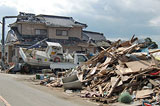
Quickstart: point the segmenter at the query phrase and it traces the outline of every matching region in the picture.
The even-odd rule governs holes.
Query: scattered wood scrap
[[[159,70],[160,72],[160,67],[155,62],[153,57],[147,53],[145,53],[137,52],[143,49],[143,44],[139,44],[134,42],[139,38],[134,38],[134,35],[131,39],[131,40],[121,43],[120,44],[120,40],[112,44],[109,48],[105,49],[103,47],[103,50],[97,55],[93,57],[84,64],[85,65],[80,66],[74,70],[77,74],[79,79],[82,83],[82,87],[85,92],[86,93],[82,93],[81,97],[92,98],[90,99],[94,100],[107,103],[114,103],[118,101],[118,97],[122,92],[127,91],[132,95],[136,97],[134,101],[141,99],[148,98],[151,100],[154,99],[153,94],[160,96],[160,75]],[[70,74],[64,76],[62,77],[68,77]],[[159,50],[155,51],[150,53],[158,52]],[[137,92],[136,94],[133,92]]]

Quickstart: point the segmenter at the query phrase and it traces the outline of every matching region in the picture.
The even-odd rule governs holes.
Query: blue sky
[[[160,0],[0,0],[0,19],[2,19],[2,16],[11,15],[16,15],[20,12],[28,12],[38,14],[59,15],[66,16],[70,16],[74,18],[76,20],[87,24],[88,26],[87,30],[95,31],[104,33],[107,39],[111,40],[115,40],[119,38],[124,39],[129,39],[134,34],[140,38],[149,37],[150,37],[159,44],[160,38]],[[7,23],[11,23],[13,21],[9,20],[8,19]],[[1,29],[0,32],[1,34]]]

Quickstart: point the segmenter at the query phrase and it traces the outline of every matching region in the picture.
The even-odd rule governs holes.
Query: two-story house
[[[19,16],[25,16],[17,19],[15,23],[10,24],[10,29],[11,29],[8,33],[6,40],[8,47],[7,52],[8,50],[8,62],[17,61],[19,55],[18,54],[18,49],[20,46],[25,47],[31,46],[32,45],[39,41],[45,39],[43,38],[48,38],[48,41],[51,41],[60,43],[63,47],[64,50],[67,50],[67,48],[69,52],[84,51],[88,51],[94,53],[96,52],[96,45],[89,43],[88,42],[89,39],[96,40],[96,37],[102,40],[105,40],[105,38],[102,33],[97,33],[84,31],[82,30],[88,26],[86,24],[75,21],[72,17],[57,16],[51,15],[37,15],[29,13],[25,13],[21,12],[20,11]]]

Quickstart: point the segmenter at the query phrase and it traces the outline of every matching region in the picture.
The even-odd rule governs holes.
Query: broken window
[[[35,32],[36,35],[47,35],[47,30],[45,29],[36,29]]]
[[[56,30],[56,35],[59,36],[68,36],[68,31],[66,30]]]

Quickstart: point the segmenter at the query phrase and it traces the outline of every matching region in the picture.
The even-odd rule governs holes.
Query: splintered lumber
[[[117,77],[111,77],[111,83],[112,87],[113,87],[115,83],[118,79]],[[122,85],[123,84],[121,80],[117,85],[118,86]]]
[[[99,84],[103,83],[105,80],[109,79],[110,75],[110,74],[107,75],[109,76],[105,78],[100,80],[95,84],[92,86],[91,85],[91,89],[98,85]]]
[[[103,95],[103,91],[101,85],[98,85],[99,92],[102,96]]]
[[[104,63],[103,63],[98,67],[103,67],[108,64],[111,60],[111,58],[109,57],[107,57]]]
[[[139,44],[135,44],[125,49],[120,53],[122,54],[131,53],[138,45]]]
[[[109,87],[109,83],[107,83],[102,90],[104,91],[105,89]]]
[[[120,77],[118,77],[117,80],[112,86],[107,95],[108,97],[111,96],[111,95],[113,91],[120,81]]]
[[[140,99],[150,99],[147,101],[155,100],[155,95],[159,96],[160,94],[160,73],[159,75],[160,69],[159,65],[160,67],[159,61],[152,61],[156,59],[152,56],[152,53],[157,52],[159,52],[159,50],[152,52],[151,51],[149,55],[148,52],[136,52],[143,50],[145,46],[145,43],[136,43],[138,42],[132,43],[138,39],[133,36],[131,40],[121,43],[120,44],[120,40],[114,43],[108,48],[106,49],[102,47],[102,51],[97,55],[93,57],[82,65],[77,67],[75,70],[71,71],[71,73],[66,74],[62,77],[63,79],[73,75],[73,73],[77,73],[78,77],[75,79],[79,79],[79,82],[73,81],[69,83],[67,83],[67,87],[69,84],[69,88],[72,88],[80,85],[80,89],[82,86],[82,89],[88,91],[84,94],[83,92],[83,97],[91,98],[93,100],[97,100],[95,101],[110,103],[117,102],[120,94],[125,91],[129,92],[131,95],[135,95],[136,97],[133,101],[137,101]],[[58,85],[55,83],[51,83],[48,85],[53,86]],[[156,102],[160,102],[157,99]]]
[[[126,41],[120,44],[120,46],[124,47],[128,46],[126,47],[133,45],[131,44],[137,40],[139,39],[137,37],[135,38],[134,39],[135,35],[133,35],[130,41]]]
[[[6,70],[4,71],[7,73],[8,73],[16,66],[14,64]]]
[[[156,49],[158,50],[149,51],[150,54],[157,53],[155,52],[160,52],[160,49]]]
[[[108,73],[108,69],[107,71],[106,67],[104,67],[96,74],[99,76],[107,75]]]
[[[92,68],[88,75],[90,76],[91,75],[95,74],[95,73],[97,69],[97,67],[93,67],[95,68]]]
[[[111,51],[111,48],[117,45],[120,41],[119,39],[118,41],[114,43],[108,48],[102,51],[97,55],[92,58],[85,63],[85,65],[94,64],[92,63],[97,62],[95,61],[101,58],[104,57],[105,53],[109,51],[110,49]]]

